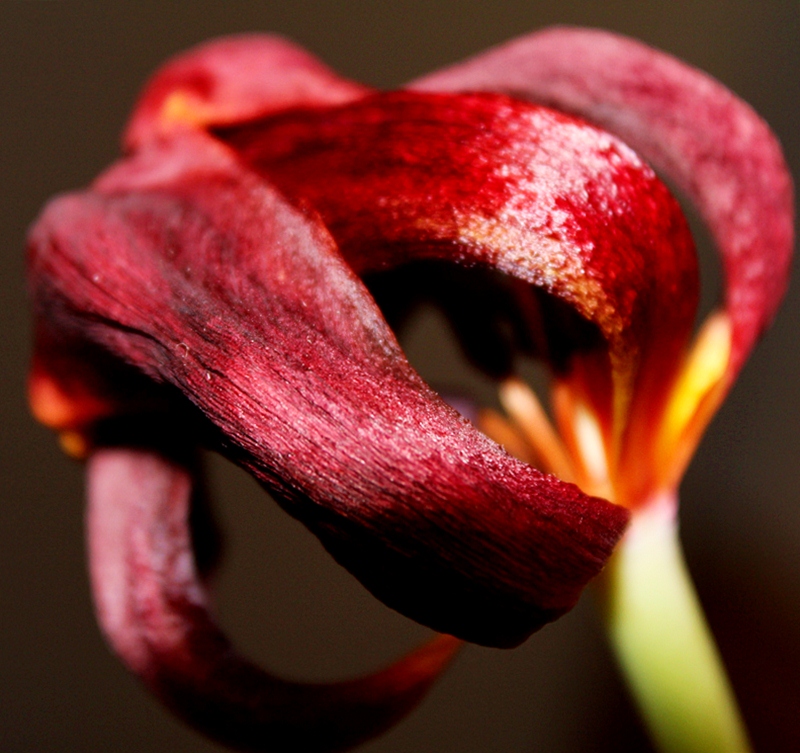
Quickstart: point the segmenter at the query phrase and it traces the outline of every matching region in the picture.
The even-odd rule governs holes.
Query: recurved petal
[[[770,323],[785,290],[793,244],[793,187],[777,139],[756,112],[714,79],[666,54],[630,39],[603,31],[557,27],[526,36],[413,82],[411,88],[429,91],[501,91],[579,114],[617,134],[672,179],[696,204],[709,227],[722,258],[725,283],[725,310],[732,324],[732,345],[726,378],[730,384],[764,328]]]
[[[599,327],[609,341],[633,331],[646,316],[646,308],[660,305],[678,329],[693,317],[693,290],[685,290],[687,302],[673,300],[670,314],[662,301],[679,286],[692,286],[696,269],[693,246],[678,205],[649,167],[620,140],[578,119],[538,106],[491,94],[449,96],[390,91],[335,108],[309,108],[214,132],[243,159],[296,200],[305,201],[320,213],[352,266],[360,273],[384,269],[420,258],[434,258],[467,265],[486,264],[554,293]]]
[[[87,463],[88,497],[87,529],[91,579],[99,621],[111,645],[134,673],[173,710],[200,731],[237,750],[249,751],[325,753],[344,750],[388,729],[415,706],[456,653],[459,641],[442,635],[379,672],[354,680],[322,684],[294,683],[274,677],[237,654],[210,614],[206,593],[197,576],[188,523],[194,479],[189,469],[151,450],[120,448],[97,450]]]
[[[65,197],[50,205],[30,235],[30,269],[37,313],[53,327],[88,337],[158,381],[178,387],[219,428],[221,449],[260,479],[288,511],[307,525],[340,562],[388,605],[440,631],[491,645],[512,645],[573,606],[584,584],[599,572],[625,527],[628,512],[515,461],[442,401],[412,371],[369,294],[345,262],[321,224],[287,205],[263,180],[234,161],[229,151],[200,133],[189,133],[141,152],[100,179],[93,192]]]
[[[644,362],[657,379],[667,384],[691,333],[698,295],[696,256],[690,233],[677,203],[650,168],[621,140],[581,120],[544,107],[492,94],[449,95],[396,92],[376,94],[336,108],[310,108],[216,130],[214,134],[289,196],[319,212],[351,265],[360,273],[391,268],[422,259],[496,270],[548,293],[592,325],[606,342],[619,394],[628,396]],[[565,348],[565,332],[549,338],[556,347]],[[552,327],[556,315],[543,322]]]
[[[369,91],[366,87],[340,77],[303,49],[277,35],[249,34],[216,39],[179,54],[159,69],[145,87],[124,135],[125,148],[132,149],[155,137],[167,135],[176,129],[233,123],[296,106],[340,104],[357,98]]]

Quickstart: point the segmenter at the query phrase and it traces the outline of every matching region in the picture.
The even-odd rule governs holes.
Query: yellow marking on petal
[[[634,395],[635,383],[638,367],[638,358],[634,358],[630,353],[618,354],[611,351],[609,355],[611,363],[612,393],[611,441],[612,453],[611,461],[616,468],[619,462],[619,455]]]
[[[541,460],[546,469],[566,481],[574,482],[576,478],[575,468],[565,447],[550,421],[535,393],[523,382],[512,376],[500,385],[499,395],[501,403],[509,415],[522,431],[526,439]]]
[[[723,313],[716,313],[709,317],[698,335],[675,386],[665,417],[664,431],[668,439],[677,438],[684,430],[694,416],[701,401],[725,374],[730,357],[731,343],[731,326],[729,318]]]
[[[182,91],[175,91],[166,98],[161,108],[159,120],[166,125],[181,124],[196,126],[202,126],[207,123],[209,114],[206,105],[192,94]]]
[[[608,339],[618,335],[622,326],[601,285],[585,268],[579,251],[564,240],[531,229],[525,212],[509,204],[496,215],[491,217],[478,214],[456,213],[454,220],[458,233],[458,242],[469,246],[478,245],[493,250],[499,270],[509,273],[518,279],[549,292],[570,305],[581,316],[597,325]]]
[[[29,404],[34,418],[44,425],[59,432],[59,441],[65,452],[71,456],[81,459],[86,456],[84,445],[88,448],[86,440],[80,430],[99,418],[109,414],[113,408],[109,402],[78,389],[72,391],[43,371],[35,369],[29,380],[28,387]]]
[[[536,465],[536,459],[532,450],[524,435],[509,421],[497,412],[490,409],[482,409],[478,417],[478,428],[491,439],[504,447],[507,452],[521,461],[532,465]]]
[[[666,409],[658,443],[658,465],[665,470],[670,484],[677,483],[697,445],[702,434],[718,407],[730,358],[732,337],[732,329],[729,317],[723,312],[716,312],[707,319],[697,336],[674,387]]]
[[[29,403],[34,417],[41,423],[51,428],[57,429],[65,427],[74,423],[80,412],[73,398],[63,391],[58,383],[47,375],[37,374],[29,379],[28,392]]]

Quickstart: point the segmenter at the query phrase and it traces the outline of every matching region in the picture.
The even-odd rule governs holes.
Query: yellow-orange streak
[[[716,312],[708,318],[699,332],[679,374],[667,405],[656,445],[656,465],[661,483],[665,487],[677,485],[707,426],[723,399],[727,385],[725,380],[731,352],[732,330],[730,319],[724,312]]]
[[[164,101],[159,114],[159,120],[166,130],[180,124],[197,127],[203,127],[210,121],[212,113],[207,105],[195,95],[189,92],[179,90],[170,94]]]
[[[86,392],[67,388],[47,373],[34,369],[28,383],[28,398],[32,413],[39,422],[55,430],[73,430],[85,425],[98,416],[109,412],[109,403]]]

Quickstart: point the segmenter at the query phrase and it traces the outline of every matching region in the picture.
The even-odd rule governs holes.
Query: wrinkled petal
[[[549,349],[545,357],[561,371],[575,369],[574,351],[594,351],[579,357],[587,370],[580,381],[606,428],[623,425],[633,394],[647,394],[649,408],[664,398],[691,332],[698,292],[696,257],[688,228],[676,203],[654,173],[621,141],[583,122],[548,109],[494,95],[427,96],[409,92],[374,95],[343,107],[289,113],[238,127],[218,129],[214,132],[286,193],[319,211],[351,265],[360,272],[384,269],[418,259],[437,259],[468,266],[490,267],[547,292],[582,318],[578,329],[547,301],[537,301]],[[598,352],[598,332],[607,344]],[[437,298],[452,297],[445,287]]]
[[[730,385],[761,332],[769,324],[785,291],[793,243],[793,185],[776,139],[768,127],[750,107],[709,76],[669,56],[630,39],[603,31],[560,28],[530,34],[410,84],[415,89],[431,91],[500,91],[551,105],[583,116],[617,134],[674,181],[694,201],[710,229],[722,258],[725,283],[725,310],[732,323],[732,344],[726,377]]]
[[[226,149],[200,134],[186,134],[142,151],[101,178],[92,192],[64,197],[51,204],[30,235],[30,269],[37,315],[53,327],[97,342],[158,382],[178,387],[219,429],[222,450],[259,479],[289,512],[312,529],[332,555],[385,603],[434,629],[490,645],[512,645],[573,606],[586,582],[599,572],[627,523],[627,512],[512,459],[434,394],[412,370],[365,288],[342,258],[321,224],[289,207],[260,177],[236,163]]]
[[[248,34],[212,40],[180,54],[160,68],[145,87],[124,135],[125,148],[133,149],[156,137],[162,137],[186,127],[201,127],[236,122],[297,106],[342,104],[370,91],[366,87],[340,77],[303,49],[276,35]]]
[[[301,110],[214,132],[252,166],[296,200],[303,200],[319,212],[351,265],[360,273],[384,269],[419,259],[432,259],[493,268],[549,292],[594,325],[607,341],[615,374],[624,380],[629,394],[643,358],[651,358],[650,370],[666,381],[691,333],[697,298],[696,254],[687,225],[676,202],[648,166],[618,139],[584,122],[543,107],[488,94],[450,96],[397,92],[377,94],[341,107]]]
[[[457,650],[458,640],[441,636],[378,673],[354,680],[324,684],[301,684],[275,678],[238,655],[210,616],[206,592],[198,580],[188,527],[190,500],[194,482],[189,470],[151,450],[99,449],[89,461],[87,470],[88,500],[87,527],[91,578],[99,621],[113,647],[126,663],[165,703],[197,729],[237,750],[287,753],[300,750],[312,753],[344,750],[388,729],[417,704]]]

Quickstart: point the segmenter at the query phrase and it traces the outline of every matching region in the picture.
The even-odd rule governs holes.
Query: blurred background
[[[85,572],[82,525],[82,468],[60,454],[53,436],[30,419],[24,400],[24,377],[29,354],[29,325],[23,269],[23,235],[44,201],[55,192],[82,186],[118,155],[118,136],[143,80],[168,56],[212,36],[243,31],[275,31],[294,39],[345,75],[387,88],[535,28],[558,22],[603,27],[638,37],[711,73],[752,104],[777,131],[797,180],[800,155],[798,76],[800,69],[800,6],[796,0],[633,2],[541,2],[295,0],[291,3],[267,2],[97,4],[7,1],[0,4],[0,264],[0,308],[5,335],[0,357],[0,746],[3,751],[209,751],[219,750],[161,710],[108,652],[94,623]],[[700,448],[682,488],[682,532],[688,560],[759,751],[800,751],[800,347],[800,293],[795,285],[767,337],[762,341]],[[616,672],[589,592],[574,611],[512,652],[468,647],[417,712],[385,736],[362,747],[364,753],[650,751]],[[311,535],[281,512],[243,473],[215,462],[213,479],[229,551],[219,584],[221,619],[242,649],[276,672],[299,679],[330,680],[373,669],[423,639],[427,632],[379,604],[329,558]],[[434,322],[413,331],[408,347],[426,375],[449,374]],[[705,248],[708,291],[715,289],[713,255]]]

